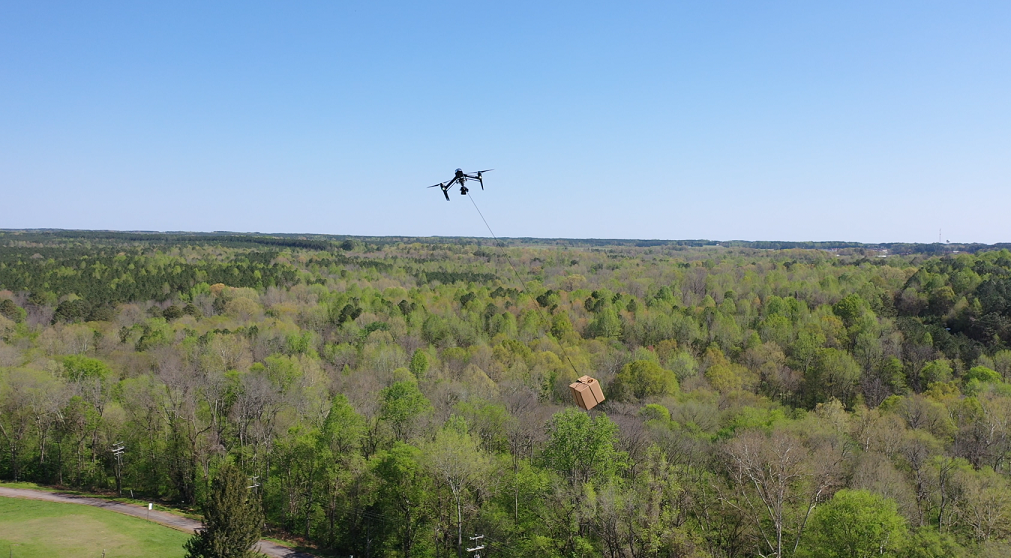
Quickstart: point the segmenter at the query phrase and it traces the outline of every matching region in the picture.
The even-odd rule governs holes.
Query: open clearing
[[[64,556],[101,558],[104,549],[106,558],[126,557],[177,558],[184,556],[183,543],[190,536],[185,533],[136,518],[88,506],[0,497],[0,549],[6,555],[12,550],[12,555],[19,558],[47,558]]]

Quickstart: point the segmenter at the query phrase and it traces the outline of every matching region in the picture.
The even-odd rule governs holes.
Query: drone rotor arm
[[[453,187],[455,183],[459,182],[459,179],[455,177],[449,181],[443,186],[442,190],[448,202],[450,200],[449,193],[448,195],[449,190]],[[461,184],[462,187],[462,181]]]
[[[482,190],[484,190],[483,179],[483,173],[492,171],[495,169],[487,169],[485,170],[477,171],[476,176],[477,174],[477,179],[479,182],[481,186]]]

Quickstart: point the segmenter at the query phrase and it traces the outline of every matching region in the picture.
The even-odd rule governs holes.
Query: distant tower
[[[939,228],[938,239],[938,243],[942,243],[942,239],[941,228]]]

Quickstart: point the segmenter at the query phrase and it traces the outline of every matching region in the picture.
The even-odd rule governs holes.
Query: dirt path
[[[190,533],[201,526],[201,522],[165,512],[150,510],[141,506],[70,494],[29,489],[20,489],[0,487],[0,496],[38,500],[62,503],[82,504],[101,508],[123,514],[130,515],[145,519],[182,531]],[[261,540],[258,546],[259,551],[273,558],[315,558],[313,555],[297,551],[273,542]]]

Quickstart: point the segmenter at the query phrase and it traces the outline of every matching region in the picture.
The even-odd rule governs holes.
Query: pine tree
[[[261,506],[247,487],[245,476],[239,468],[230,462],[222,467],[213,481],[211,493],[203,507],[204,525],[185,545],[187,551],[186,558],[252,558],[260,555],[251,549],[260,539],[263,516]]]

